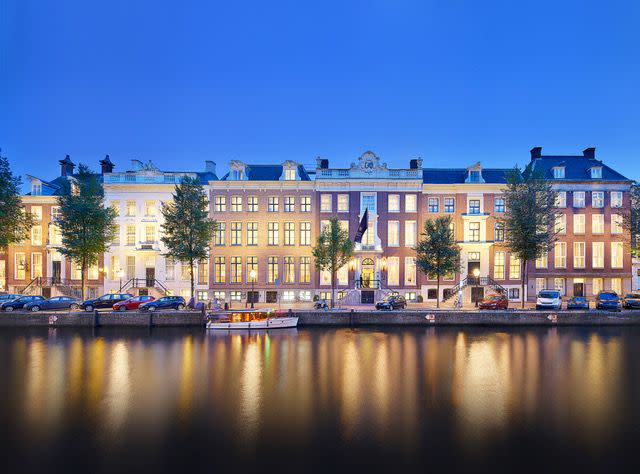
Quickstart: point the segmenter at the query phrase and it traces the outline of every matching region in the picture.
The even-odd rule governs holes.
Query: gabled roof
[[[245,174],[248,181],[279,181],[283,173],[283,165],[246,165],[245,170]],[[298,173],[302,181],[309,181],[310,178],[303,165],[298,165]],[[223,180],[229,180],[229,172],[220,179]]]
[[[468,173],[468,168],[423,168],[423,183],[428,184],[464,184]],[[481,173],[485,184],[502,184],[506,183],[506,173],[511,169],[493,168],[482,168]]]
[[[630,180],[608,166],[598,159],[586,157],[581,155],[575,156],[548,156],[544,155],[533,159],[526,167],[525,172],[540,172],[544,178],[555,181],[620,181],[625,182]],[[554,178],[553,171],[554,167],[565,167],[565,177],[560,179]],[[592,178],[590,169],[594,167],[602,167],[602,178]]]

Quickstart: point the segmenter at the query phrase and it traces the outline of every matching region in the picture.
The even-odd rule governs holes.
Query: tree
[[[630,249],[633,256],[640,256],[640,183],[634,182],[629,190],[630,200],[630,205],[624,209],[622,216],[622,228],[629,234],[630,240]]]
[[[73,262],[80,265],[81,273],[81,298],[85,299],[85,286],[87,269],[92,265],[97,264],[101,255],[108,250],[108,246],[114,238],[116,230],[115,224],[116,212],[110,207],[105,207],[104,198],[104,191],[98,175],[94,173],[84,164],[80,164],[77,173],[66,182],[58,199],[60,214],[54,223],[59,227],[61,235],[61,242],[60,253],[66,256]]]
[[[10,244],[21,242],[28,237],[31,228],[33,224],[33,218],[32,214],[26,212],[20,197],[20,191],[21,181],[20,177],[13,175],[7,158],[0,155],[0,250],[6,250]]]
[[[317,242],[312,251],[315,262],[315,267],[320,271],[329,271],[331,274],[331,288],[332,292],[331,307],[334,308],[336,276],[338,270],[348,263],[353,256],[354,244],[350,239],[347,231],[340,225],[338,218],[332,217],[318,237]]]
[[[164,218],[161,241],[167,248],[165,255],[190,265],[190,281],[191,297],[194,297],[194,263],[207,259],[209,255],[209,246],[214,236],[217,226],[216,222],[208,217],[209,211],[209,202],[205,191],[198,179],[185,176],[175,188],[172,201],[162,205],[162,214]]]
[[[507,186],[503,193],[506,207],[504,217],[498,220],[504,224],[505,236],[505,244],[512,254],[519,258],[521,265],[521,287],[522,309],[525,304],[525,286],[527,279],[527,263],[533,261],[549,252],[557,239],[557,233],[563,229],[555,229],[555,221],[557,213],[556,204],[557,193],[549,180],[544,179],[542,174],[526,169],[523,173],[517,166],[506,173]]]
[[[451,227],[452,218],[449,216],[426,220],[424,224],[424,231],[420,240],[415,248],[417,254],[416,263],[420,270],[427,275],[432,275],[436,277],[437,281],[437,307],[440,308],[440,281],[441,277],[455,272],[459,270],[460,248],[456,243]]]

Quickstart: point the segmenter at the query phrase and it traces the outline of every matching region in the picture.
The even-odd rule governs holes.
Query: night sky
[[[479,160],[492,168],[526,164],[531,146],[542,146],[545,154],[579,154],[585,147],[597,146],[597,157],[632,179],[640,178],[636,167],[640,135],[640,2],[532,1],[328,1],[254,2],[236,1],[0,0],[0,146],[16,172],[48,178],[58,176],[58,160],[68,154],[97,168],[97,161],[108,153],[121,171],[129,168],[129,159],[151,160],[161,168],[199,170],[209,158],[223,171],[231,158],[257,163],[280,163],[288,158],[310,165],[318,154],[337,166],[346,166],[369,148],[392,166],[405,167],[411,157],[423,157],[425,166],[467,166]]]

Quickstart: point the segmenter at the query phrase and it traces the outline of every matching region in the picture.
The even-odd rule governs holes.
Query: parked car
[[[158,299],[140,305],[139,309],[143,311],[154,311],[160,309],[174,309],[181,310],[185,308],[186,304],[184,298],[180,296],[165,296]]]
[[[479,309],[508,309],[508,298],[503,294],[495,294],[497,295],[492,295],[486,298],[479,302]]]
[[[80,300],[78,299],[66,296],[57,296],[41,301],[33,301],[24,305],[24,309],[36,312],[41,310],[62,309],[69,309],[74,310],[79,308]]]
[[[407,304],[404,296],[398,295],[387,295],[383,300],[376,303],[374,307],[378,310],[385,310],[402,309],[406,308]]]
[[[630,293],[625,296],[622,303],[623,307],[623,308],[628,309],[640,308],[640,293]]]
[[[19,298],[23,296],[24,295],[19,294],[15,294],[5,293],[4,294],[0,294],[0,303],[3,303],[8,301],[12,301]]]
[[[316,301],[315,301],[313,305],[313,308],[317,310],[324,309],[328,309],[330,305],[329,306],[329,302],[325,299],[320,299]]]
[[[536,302],[536,310],[545,309],[550,309],[557,310],[561,309],[562,303],[562,298],[560,292],[556,290],[541,290],[538,294]]]
[[[22,296],[19,298],[5,302],[0,305],[0,308],[5,311],[12,311],[16,309],[23,309],[24,305],[31,302],[40,301],[44,301],[45,299],[44,297],[36,295],[37,296]]]
[[[112,308],[115,303],[126,300],[133,297],[133,295],[129,293],[120,294],[116,293],[112,294],[106,294],[98,298],[86,300],[79,306],[86,311],[92,311],[99,308]]]
[[[615,311],[621,311],[622,307],[620,299],[616,292],[612,291],[602,291],[598,293],[596,300],[596,309],[610,310]]]
[[[112,307],[114,310],[123,311],[138,309],[140,305],[152,301],[156,299],[152,296],[144,295],[139,295],[120,302],[115,303]]]
[[[587,310],[589,309],[589,302],[587,298],[574,296],[567,301],[567,310],[572,310],[576,309]]]

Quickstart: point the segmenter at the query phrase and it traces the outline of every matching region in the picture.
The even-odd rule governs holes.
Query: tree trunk
[[[521,264],[521,308],[524,309],[525,307],[525,283],[526,265],[526,261],[522,259]]]
[[[194,296],[194,261],[190,259],[190,289],[191,297],[193,300]],[[195,305],[195,300],[194,303]]]
[[[332,310],[335,306],[334,307],[335,298],[335,288],[336,272],[335,268],[332,268],[331,275],[331,287],[332,291],[331,306]]]
[[[86,265],[86,261],[83,257],[81,265],[81,300],[84,301],[85,299],[85,283]]]
[[[437,308],[440,308],[440,275],[438,275],[437,278],[437,296],[436,300],[437,304]]]

